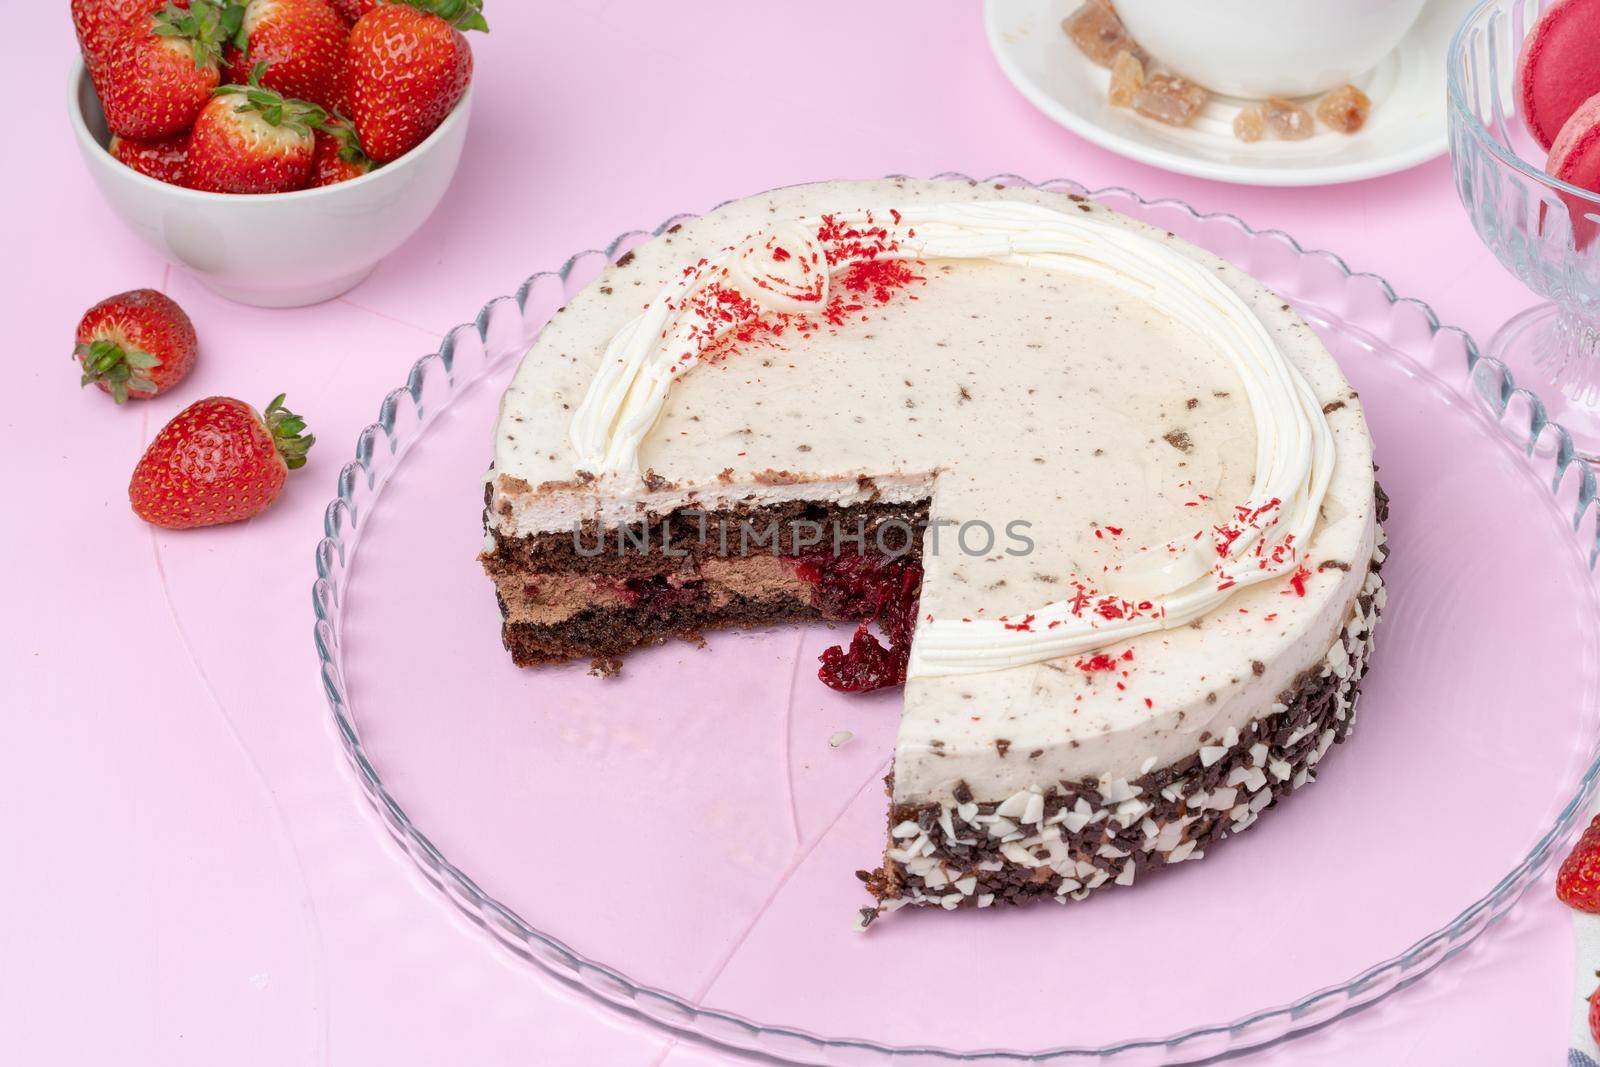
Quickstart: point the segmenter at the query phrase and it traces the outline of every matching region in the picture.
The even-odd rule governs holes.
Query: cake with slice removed
[[[1076,196],[963,182],[896,180],[808,184],[734,202],[655,237],[603,272],[539,336],[502,399],[486,496],[484,566],[496,585],[507,649],[525,667],[586,657],[610,672],[630,648],[715,627],[830,618],[859,624],[850,639],[823,655],[821,682],[848,691],[904,685],[884,862],[862,875],[875,899],[863,919],[905,904],[951,907],[1072,898],[1202,854],[1310,778],[1328,748],[1348,735],[1383,598],[1382,498],[1359,400],[1318,338],[1281,298],[1209,253]]]

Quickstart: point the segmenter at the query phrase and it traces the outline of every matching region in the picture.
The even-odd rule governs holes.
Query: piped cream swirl
[[[1233,522],[1129,562],[1112,589],[1078,589],[1075,596],[1006,619],[924,618],[914,636],[907,677],[985,672],[1084,653],[1204,616],[1226,601],[1234,589],[1290,575],[1301,567],[1299,548],[1310,540],[1332,473],[1335,445],[1311,386],[1281,352],[1266,327],[1214,270],[1156,240],[1094,218],[1012,200],[887,208],[795,220],[687,269],[614,336],[569,431],[579,468],[604,478],[637,477],[639,447],[663,411],[671,383],[753,314],[813,314],[827,307],[830,274],[866,259],[976,259],[1077,275],[1117,288],[1193,331],[1226,358],[1243,384],[1256,429],[1255,473],[1250,496],[1235,506]],[[827,239],[842,229],[884,236],[845,249]]]

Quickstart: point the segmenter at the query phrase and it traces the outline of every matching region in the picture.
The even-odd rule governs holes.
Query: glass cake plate
[[[338,735],[382,821],[435,886],[515,954],[635,1017],[723,1045],[801,1063],[1105,1060],[1119,1064],[1179,1064],[1263,1044],[1327,1022],[1409,985],[1489,928],[1543,871],[1595,787],[1597,764],[1596,478],[1536,399],[1423,305],[1278,232],[1254,232],[1238,219],[1108,188],[1088,196],[1223,255],[1293,302],[1322,336],[1364,398],[1391,507],[1388,606],[1355,735],[1320,767],[1322,779],[1204,860],[1067,907],[894,913],[860,934],[852,922],[867,897],[852,872],[879,863],[899,694],[837,695],[814,678],[817,654],[849,633],[818,625],[713,634],[702,647],[680,642],[632,655],[619,678],[591,678],[584,666],[519,672],[502,649],[492,588],[475,562],[496,403],[522,353],[551,315],[604,266],[651,235],[632,232],[488,304],[386,398],[341,476],[316,556],[315,638]]]

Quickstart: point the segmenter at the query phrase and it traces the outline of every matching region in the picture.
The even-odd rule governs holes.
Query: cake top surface
[[[1010,259],[906,255],[893,277],[835,278],[829,302],[844,313],[811,315],[717,341],[694,367],[673,375],[627,447],[608,448],[621,435],[582,432],[616,337],[684,270],[757,234],[785,234],[778,247],[806,253],[784,224],[874,208],[913,216],[928,205],[1016,203],[1081,215],[1213,275],[1249,312],[1310,392],[1308,415],[1279,404],[1281,418],[1325,426],[1325,459],[1305,464],[1304,486],[1322,480],[1295,553],[1294,575],[1219,595],[1211,581],[1194,626],[1116,631],[1117,639],[953,672],[912,669],[897,767],[897,794],[937,792],[957,780],[1018,781],[1038,768],[1007,767],[1004,749],[1047,750],[1053,775],[1133,762],[1192,741],[1291,681],[1268,666],[1311,659],[1326,649],[1363,574],[1373,539],[1371,446],[1356,398],[1316,336],[1284,303],[1242,273],[1164,233],[1057,193],[943,182],[887,181],[805,185],[735,202],[647,243],[606,272],[547,327],[504,396],[496,437],[492,526],[505,535],[559,531],[590,517],[609,524],[689,504],[710,509],[801,498],[843,502],[929,499],[939,542],[923,541],[922,618],[987,621],[1002,639],[1036,624],[1039,606],[1071,600],[1084,587],[1136,610],[1164,578],[1151,572],[1181,544],[1203,543],[1209,567],[1218,531],[1238,524],[1237,505],[1262,501],[1260,473],[1294,428],[1261,421],[1261,396],[1214,334],[1163,310],[1161,287],[1143,299],[1123,284]],[[1088,649],[1104,651],[1118,667],[1092,669]]]

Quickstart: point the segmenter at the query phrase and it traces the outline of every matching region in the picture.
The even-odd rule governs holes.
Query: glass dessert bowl
[[[1557,0],[1483,0],[1467,15],[1448,52],[1449,145],[1456,188],[1479,236],[1509,270],[1546,302],[1512,317],[1489,342],[1485,352],[1511,369],[1519,383],[1541,395],[1550,416],[1570,430],[1575,446],[1588,457],[1600,453],[1600,226],[1600,196],[1547,174],[1538,162],[1546,155],[1524,127],[1514,74],[1521,43],[1541,13]]]

